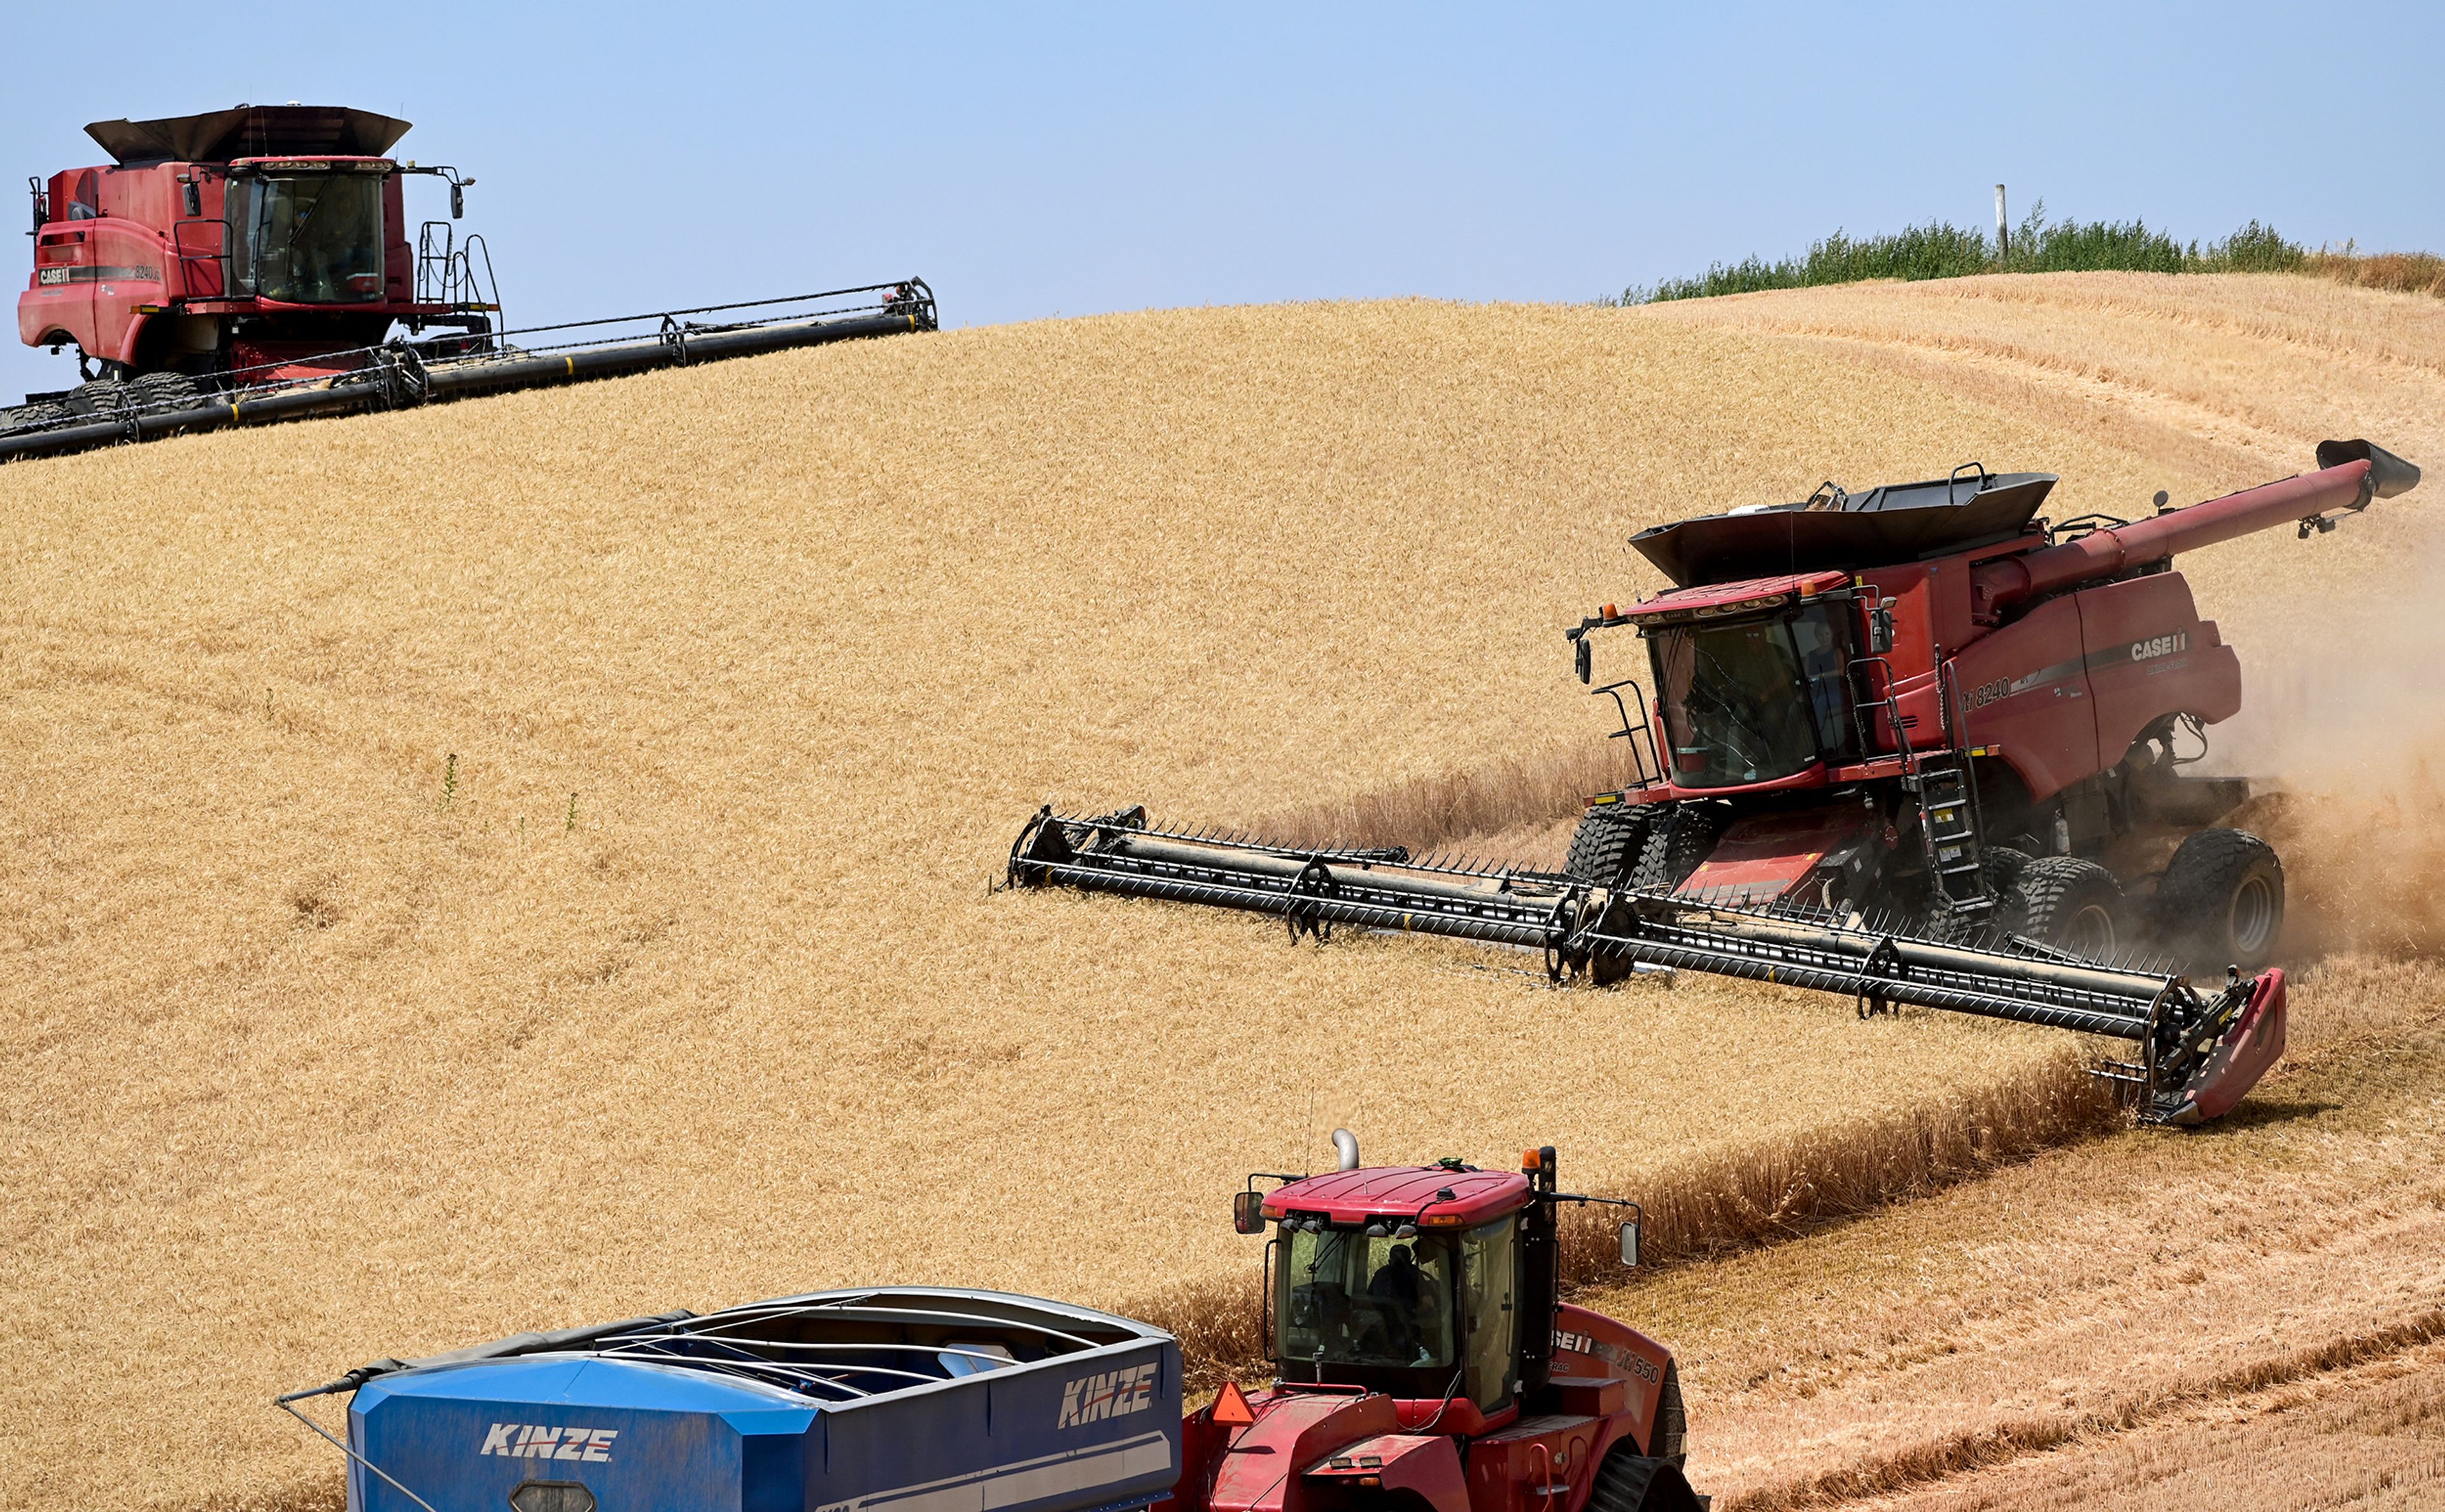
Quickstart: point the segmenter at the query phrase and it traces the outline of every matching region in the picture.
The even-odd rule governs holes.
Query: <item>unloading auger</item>
[[[1285,920],[1292,936],[1327,940],[1336,926],[1445,937],[1541,951],[1550,979],[1612,984],[1642,965],[1702,972],[1853,996],[1864,1016],[1908,1004],[2081,1032],[2131,1042],[2135,1058],[2101,1062],[2097,1073],[2128,1089],[2137,1114],[2146,1122],[2193,1126],[2223,1115],[2257,1082],[2285,1048],[2286,985],[2280,967],[2201,986],[2167,964],[2135,960],[2098,963],[2003,932],[1960,944],[1932,941],[1857,915],[1841,917],[1784,900],[1761,905],[1595,884],[1562,873],[1412,858],[1403,849],[1345,849],[1277,846],[1241,835],[1155,828],[1140,807],[1096,816],[1056,814],[1049,806],[1031,818],[1011,849],[1006,878],[1013,887],[1059,887],[1267,913]]]

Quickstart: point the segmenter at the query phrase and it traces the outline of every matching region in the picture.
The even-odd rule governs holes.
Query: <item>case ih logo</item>
[[[1656,1367],[1642,1356],[1606,1341],[1598,1340],[1590,1335],[1558,1329],[1555,1335],[1556,1349],[1600,1360],[1630,1372],[1634,1375],[1651,1383],[1659,1382],[1660,1373]]]
[[[2129,649],[2129,657],[2132,662],[2137,663],[2174,654],[2186,650],[2188,642],[2187,631],[2133,643]]]
[[[609,1462],[611,1441],[618,1436],[618,1430],[576,1427],[557,1428],[547,1426],[495,1423],[489,1427],[478,1456],[499,1455],[505,1457],[601,1463]]]
[[[1151,1362],[1113,1372],[1082,1377],[1066,1384],[1056,1428],[1063,1428],[1148,1409],[1157,1364]]]

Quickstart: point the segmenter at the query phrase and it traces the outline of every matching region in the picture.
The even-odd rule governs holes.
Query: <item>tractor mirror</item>
[[[183,184],[183,198],[185,215],[191,217],[198,217],[202,215],[201,204],[200,186],[191,178]]]
[[[1244,1235],[1259,1234],[1264,1231],[1265,1222],[1262,1212],[1262,1194],[1254,1190],[1245,1190],[1235,1195],[1233,1203],[1233,1219],[1235,1232]]]
[[[1894,628],[1893,611],[1894,599],[1881,599],[1869,609],[1869,640],[1871,653],[1880,655],[1892,652],[1894,642]]]
[[[1575,643],[1575,664],[1577,680],[1584,684],[1592,682],[1592,644],[1584,635]]]
[[[1640,1224],[1635,1221],[1620,1223],[1618,1235],[1620,1260],[1624,1266],[1636,1267],[1639,1263]]]
[[[450,193],[452,215],[454,219],[464,217],[464,193],[463,186],[453,182]]]

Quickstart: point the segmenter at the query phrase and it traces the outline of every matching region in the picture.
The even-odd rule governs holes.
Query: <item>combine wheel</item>
[[[1633,1447],[1627,1440],[1606,1458],[1596,1476],[1586,1504],[1586,1512],[1699,1512],[1703,1505],[1691,1489],[1681,1469],[1667,1459],[1644,1457],[1632,1452]]]
[[[1684,802],[1670,807],[1658,820],[1651,822],[1632,885],[1644,892],[1670,893],[1689,877],[1712,851],[1721,832],[1721,824],[1716,815],[1696,802]]]
[[[0,435],[44,425],[71,418],[71,412],[58,403],[46,401],[9,407],[0,407]]]
[[[2249,831],[2212,827],[2191,835],[2175,852],[2156,891],[2156,920],[2165,939],[2193,969],[2213,970],[2229,965],[2252,975],[2268,963],[2279,941],[2285,915],[2285,877],[2276,852],[2266,841]]]
[[[1639,856],[1649,832],[1648,814],[1643,807],[1614,804],[1588,808],[1575,832],[1564,869],[1571,875],[1610,890],[1625,883]]]
[[[2114,956],[2128,934],[2125,899],[2111,874],[2094,862],[2073,857],[2050,856],[2030,860],[2022,871],[2010,901],[2023,925],[2020,931],[2038,942],[2092,961],[2106,961]]]
[[[176,372],[159,372],[127,380],[101,379],[82,383],[59,402],[70,416],[103,417],[190,403],[201,396],[202,389],[196,380]]]

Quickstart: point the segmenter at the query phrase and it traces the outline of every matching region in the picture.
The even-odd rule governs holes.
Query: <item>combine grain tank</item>
[[[286,1408],[315,1395],[353,1391],[346,1427],[348,1512],[586,1512],[680,1507],[737,1512],[944,1512],[952,1508],[1047,1512],[1138,1506],[1167,1493],[1180,1472],[1181,1356],[1171,1336],[1144,1324],[1057,1302],[988,1291],[891,1287],[815,1293],[697,1316],[682,1312],[552,1334],[529,1334],[428,1359],[377,1361],[327,1385],[281,1399]]]

